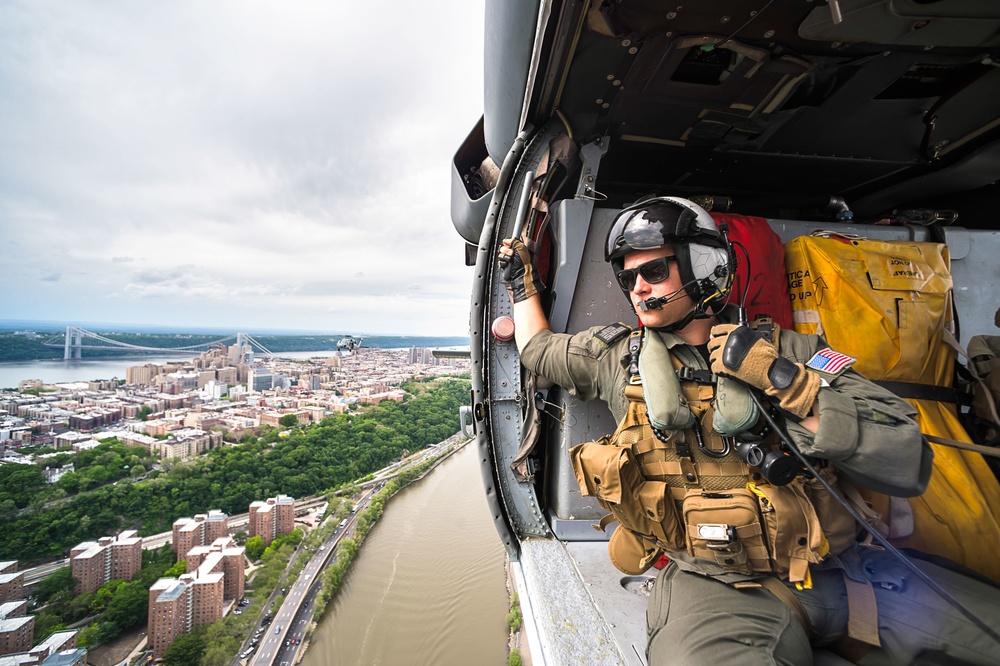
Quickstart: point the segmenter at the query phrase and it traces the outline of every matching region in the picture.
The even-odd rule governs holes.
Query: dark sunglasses
[[[676,256],[667,256],[654,259],[642,264],[635,268],[625,269],[617,272],[616,277],[619,284],[623,290],[630,291],[635,287],[637,276],[641,276],[648,284],[655,284],[665,280],[670,276],[669,261],[676,261]]]

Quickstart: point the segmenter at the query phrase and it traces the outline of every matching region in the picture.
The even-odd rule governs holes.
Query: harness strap
[[[877,530],[882,534],[886,536],[890,535],[890,527],[881,518],[881,514],[873,510],[864,499],[858,490],[853,484],[845,483],[841,483],[839,487],[847,500],[864,518],[866,523]]]
[[[631,332],[628,342],[629,364],[629,372],[631,376],[630,383],[636,383],[639,373],[639,359],[642,343],[643,329],[640,327]]]
[[[955,404],[960,403],[958,391],[954,388],[927,384],[897,381],[878,380],[873,383],[893,393],[900,398],[945,402]]]
[[[856,581],[846,575],[843,576],[847,594],[849,616],[847,637],[870,646],[881,646],[878,632],[878,618],[876,598],[871,582],[866,579],[862,582]]]
[[[803,628],[807,637],[811,636],[812,630],[812,625],[807,612],[799,599],[779,580],[773,577],[767,577],[755,581],[739,582],[731,584],[738,589],[761,587],[769,591],[792,612]]]
[[[996,447],[990,447],[963,442],[952,439],[925,434],[923,435],[931,442],[963,450],[976,452],[982,455],[996,458],[1000,457],[1000,450]]]

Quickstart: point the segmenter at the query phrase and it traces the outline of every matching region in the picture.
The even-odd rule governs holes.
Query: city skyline
[[[450,159],[482,113],[483,8],[477,3],[447,2],[432,13],[419,6],[334,6],[322,3],[173,3],[164,6],[50,1],[5,3],[0,9],[0,138],[0,261],[7,288],[0,318],[50,321],[144,323],[181,327],[359,332],[384,335],[461,335],[466,332],[472,269],[463,265],[464,245],[449,220]],[[441,15],[460,30],[441,30]]]

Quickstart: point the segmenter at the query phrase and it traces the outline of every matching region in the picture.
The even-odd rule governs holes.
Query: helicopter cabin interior
[[[474,367],[471,419],[482,452],[484,479],[499,533],[512,557],[530,568],[554,606],[535,615],[559,615],[562,602],[579,618],[582,605],[600,606],[597,619],[621,651],[607,663],[644,663],[644,577],[625,577],[609,564],[603,542],[610,536],[591,527],[606,513],[593,498],[580,496],[567,449],[613,431],[616,424],[603,402],[580,402],[559,388],[527,386],[513,340],[495,335],[494,323],[511,311],[496,262],[498,245],[527,217],[526,237],[535,241],[547,289],[546,306],[552,330],[572,332],[619,321],[634,326],[636,319],[604,260],[604,241],[616,213],[645,195],[691,197],[712,212],[762,217],[784,243],[824,229],[848,238],[946,243],[948,249],[956,334],[963,345],[973,336],[1000,334],[1000,195],[1000,6],[977,0],[775,0],[771,2],[712,0],[680,6],[645,0],[543,2],[487,2],[487,31],[508,39],[486,39],[486,113],[455,156],[452,172],[452,219],[467,244],[466,261],[475,267],[470,335]],[[529,400],[542,415],[541,437],[524,463],[530,480],[514,475]],[[571,577],[584,579],[583,591],[572,591],[564,582]],[[551,550],[554,540],[571,556],[566,560]]]

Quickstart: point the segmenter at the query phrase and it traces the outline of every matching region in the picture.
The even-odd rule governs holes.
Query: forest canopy
[[[241,445],[221,447],[188,462],[163,465],[166,470],[155,478],[139,481],[125,478],[50,504],[34,503],[25,510],[13,511],[0,518],[5,539],[0,540],[0,560],[19,559],[23,565],[46,558],[60,557],[74,545],[125,529],[137,529],[145,536],[169,530],[174,520],[217,508],[231,515],[246,512],[250,503],[283,493],[297,498],[324,492],[381,469],[392,461],[450,437],[459,430],[458,408],[469,400],[469,382],[447,378],[421,387],[401,403],[387,401],[361,412],[336,415],[306,429],[292,431],[287,438],[280,439],[272,428],[265,437],[248,437]],[[10,480],[24,486],[34,486],[39,479],[19,468]]]

